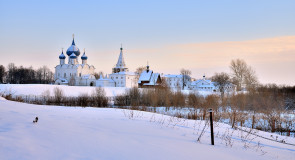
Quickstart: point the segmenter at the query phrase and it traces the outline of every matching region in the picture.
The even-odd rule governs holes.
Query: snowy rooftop
[[[138,75],[134,72],[116,72],[118,73],[113,73],[109,75]]]
[[[175,75],[171,74],[167,74],[162,77],[169,78],[182,78],[182,75]]]
[[[158,80],[160,74],[158,73],[153,73],[150,79],[149,83],[145,83],[144,85],[148,86],[149,85],[156,85],[156,83]]]
[[[138,83],[141,83],[143,81],[149,81],[151,78],[151,76],[153,72],[152,70],[149,70],[148,73],[146,69],[145,71],[143,71],[140,75],[140,79],[139,77]]]
[[[202,79],[200,79],[192,82],[191,81],[191,85],[198,85],[200,83],[204,83],[205,85],[209,85],[214,83],[210,80]]]

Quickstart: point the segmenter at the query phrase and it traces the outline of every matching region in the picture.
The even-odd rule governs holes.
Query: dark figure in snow
[[[37,123],[38,121],[38,117],[36,117],[34,121],[33,122],[33,123]]]

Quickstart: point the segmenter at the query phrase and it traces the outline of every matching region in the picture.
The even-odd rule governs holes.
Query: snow
[[[79,48],[75,45],[71,45],[67,50],[67,52],[78,51],[79,51]]]
[[[152,77],[153,71],[151,70],[150,69],[147,73],[146,69],[145,71],[143,71],[140,75],[138,82],[139,83],[141,83],[143,81],[150,81],[151,75]]]
[[[182,75],[175,75],[171,74],[167,74],[162,77],[169,78],[182,78]]]
[[[58,87],[64,91],[65,96],[79,96],[79,95],[87,93],[89,96],[93,93],[96,88],[95,87],[83,86],[71,86],[57,85],[37,84],[0,84],[0,93],[3,92],[6,94],[12,94],[12,95],[25,97],[32,96],[42,96],[48,91],[49,91],[53,97],[53,94],[54,88]],[[105,93],[106,91],[106,96],[111,97],[125,93],[126,89],[125,87],[104,87]]]
[[[159,73],[152,73],[152,75],[150,79],[149,83],[142,84],[147,86],[151,85],[154,86],[152,85],[157,85],[156,82],[157,82],[160,75]]]
[[[295,158],[295,147],[259,138],[255,138],[250,144],[248,149],[243,148],[243,144],[237,130],[233,135],[233,147],[226,146],[219,136],[228,130],[231,132],[230,126],[223,124],[216,124],[215,128],[215,146],[210,145],[210,136],[209,128],[205,128],[205,133],[200,142],[196,142],[199,132],[204,124],[203,121],[186,120],[153,113],[107,108],[92,108],[49,106],[44,106],[14,102],[0,98],[0,159],[92,159],[139,159],[143,160],[148,159],[168,159],[166,160],[181,159],[243,159],[260,160],[279,159],[290,160]],[[36,116],[40,117],[38,123],[34,124],[32,122]],[[259,135],[270,136],[270,133],[263,132],[259,132]],[[288,138],[287,142],[294,143],[294,138]],[[259,142],[262,147],[255,148]],[[284,138],[282,135],[278,138]]]
[[[136,73],[132,72],[124,71],[120,71],[122,72],[112,73],[112,75],[138,75]]]
[[[90,95],[91,94],[92,94],[95,89],[95,87],[85,86],[70,86],[58,85],[38,84],[0,84],[0,93],[9,94],[11,94],[15,96],[29,97],[36,96],[44,96],[44,95],[48,90],[51,94],[52,97],[55,86],[63,90],[66,97],[67,96],[78,96],[86,93]],[[124,94],[127,89],[129,89],[130,88],[122,87],[102,87],[105,91],[106,92],[106,96],[111,97]],[[219,93],[208,91],[204,91],[186,90],[182,90],[180,91],[184,94],[191,94],[189,93],[197,94],[203,96],[207,96],[213,94],[217,94]],[[176,91],[174,92],[178,91],[177,89],[171,90]],[[144,90],[144,88],[140,88],[140,90]],[[114,82],[110,79],[109,78],[110,82]]]
[[[78,56],[75,55],[75,53],[72,53],[70,56],[70,58],[74,58]]]

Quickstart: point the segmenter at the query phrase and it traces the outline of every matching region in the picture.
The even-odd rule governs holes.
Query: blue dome
[[[66,54],[69,56],[73,53],[77,56],[81,55],[80,54],[80,52],[79,48],[75,45],[74,38],[73,39],[72,44],[67,50]]]
[[[73,53],[70,55],[70,58],[74,59],[78,57]]]
[[[64,54],[63,55],[63,50],[59,57],[59,59],[65,59],[66,58]]]
[[[89,58],[85,55],[85,51],[82,57],[81,55],[81,59],[83,60],[87,60]]]

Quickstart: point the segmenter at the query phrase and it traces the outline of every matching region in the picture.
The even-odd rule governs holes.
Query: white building
[[[192,90],[205,91],[209,91],[213,92],[217,91],[217,89],[214,83],[215,82],[213,82],[210,80],[205,78],[205,74],[203,77],[203,79],[201,79],[191,82],[191,88]]]
[[[195,81],[191,82],[191,89],[199,91],[203,91],[218,92],[220,91],[218,86],[216,86],[216,82],[212,82],[211,80],[207,79],[206,78],[204,74],[203,78]],[[235,85],[234,85],[230,83],[231,84],[229,84],[225,86],[224,87],[224,91],[227,92],[231,92],[235,91],[236,88]]]
[[[185,90],[186,90],[190,89],[191,81],[191,77],[186,75],[186,77],[185,75],[183,79],[183,75],[177,75],[167,74],[162,76],[165,80],[168,86],[172,89],[183,89],[183,86]],[[183,85],[183,81],[185,82]]]
[[[129,72],[129,70],[126,65],[124,60],[123,53],[123,49],[121,46],[120,50],[120,54],[117,63],[113,69],[112,70],[112,74],[109,74],[108,76],[101,78],[96,81],[96,86],[105,87],[125,87],[129,88],[133,87],[137,87],[137,82],[138,76],[137,74],[133,72]]]
[[[105,77],[101,74],[98,80],[96,80],[96,86],[99,87],[115,87],[116,86],[115,81],[107,77],[107,74]]]
[[[68,57],[68,62],[67,64],[65,63],[66,57],[63,52],[63,50],[59,57],[60,61],[60,64],[55,67],[55,73],[54,77],[55,81],[55,84],[59,85],[63,85],[84,86],[95,86],[96,79],[95,78],[94,73],[95,69],[93,65],[91,65],[87,64],[87,59],[89,58],[85,55],[85,51],[84,49],[84,53],[81,57],[82,63],[81,65],[78,60],[80,53],[80,52],[79,48],[75,45],[74,38],[73,39],[72,44],[68,49],[66,53]]]

